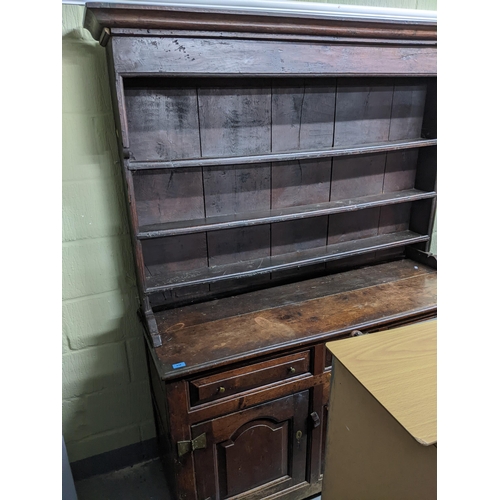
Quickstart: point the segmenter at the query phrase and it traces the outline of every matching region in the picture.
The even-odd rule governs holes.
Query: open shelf
[[[427,192],[415,189],[409,189],[398,192],[380,194],[315,204],[249,213],[242,218],[241,214],[229,215],[148,225],[140,227],[137,235],[138,239],[146,239],[217,230],[271,223],[315,217],[388,205],[415,201],[425,199],[433,198],[437,195],[435,191]]]
[[[325,77],[299,76],[237,78],[212,75],[201,77],[145,75],[124,78],[122,91],[126,122],[125,167],[141,290],[146,310],[241,293],[251,288],[264,289],[279,282],[335,272],[345,266],[357,266],[402,256],[405,247],[427,249],[436,199],[435,179],[437,151],[433,79],[416,77]]]
[[[428,241],[429,235],[423,235],[407,230],[394,233],[381,235],[350,241],[342,242],[322,247],[235,263],[189,270],[171,272],[160,265],[148,268],[153,275],[146,277],[146,286],[145,293],[150,294],[182,287],[210,283],[237,278],[249,277],[277,271],[295,268],[363,254],[370,252],[403,246]]]
[[[128,169],[132,171],[162,169],[175,169],[199,167],[224,166],[240,165],[301,160],[316,159],[343,156],[347,156],[387,152],[426,147],[437,146],[437,139],[413,139],[409,140],[388,141],[349,147],[337,147],[308,150],[242,156],[207,158],[186,159],[166,161],[128,161]]]

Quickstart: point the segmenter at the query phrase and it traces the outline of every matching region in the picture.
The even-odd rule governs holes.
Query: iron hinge
[[[207,433],[203,433],[195,438],[191,441],[181,441],[177,442],[178,453],[179,457],[180,457],[191,451],[198,449],[204,449],[207,447],[206,434]]]

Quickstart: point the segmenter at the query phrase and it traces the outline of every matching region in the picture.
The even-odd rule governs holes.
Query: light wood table
[[[322,500],[380,500],[436,499],[437,420],[436,371],[437,321],[433,320],[382,332],[326,343],[333,356],[333,376],[331,385],[325,470],[322,493]]]

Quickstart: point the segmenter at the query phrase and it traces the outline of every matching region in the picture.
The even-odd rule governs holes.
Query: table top
[[[339,361],[365,387],[419,443],[427,446],[437,442],[437,321],[433,320],[376,333],[330,342],[326,344],[334,357],[334,364]]]

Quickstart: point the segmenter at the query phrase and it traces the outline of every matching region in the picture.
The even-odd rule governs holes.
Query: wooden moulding
[[[227,32],[275,35],[336,37],[347,41],[361,38],[370,43],[390,39],[399,40],[408,44],[430,41],[435,43],[437,39],[437,23],[405,20],[392,20],[388,21],[351,19],[339,16],[334,18],[295,17],[285,13],[278,15],[259,15],[226,10],[190,7],[179,7],[152,5],[112,5],[104,3],[87,3],[84,25],[98,41],[104,28],[138,30],[142,29],[155,30],[200,30],[210,32]]]

